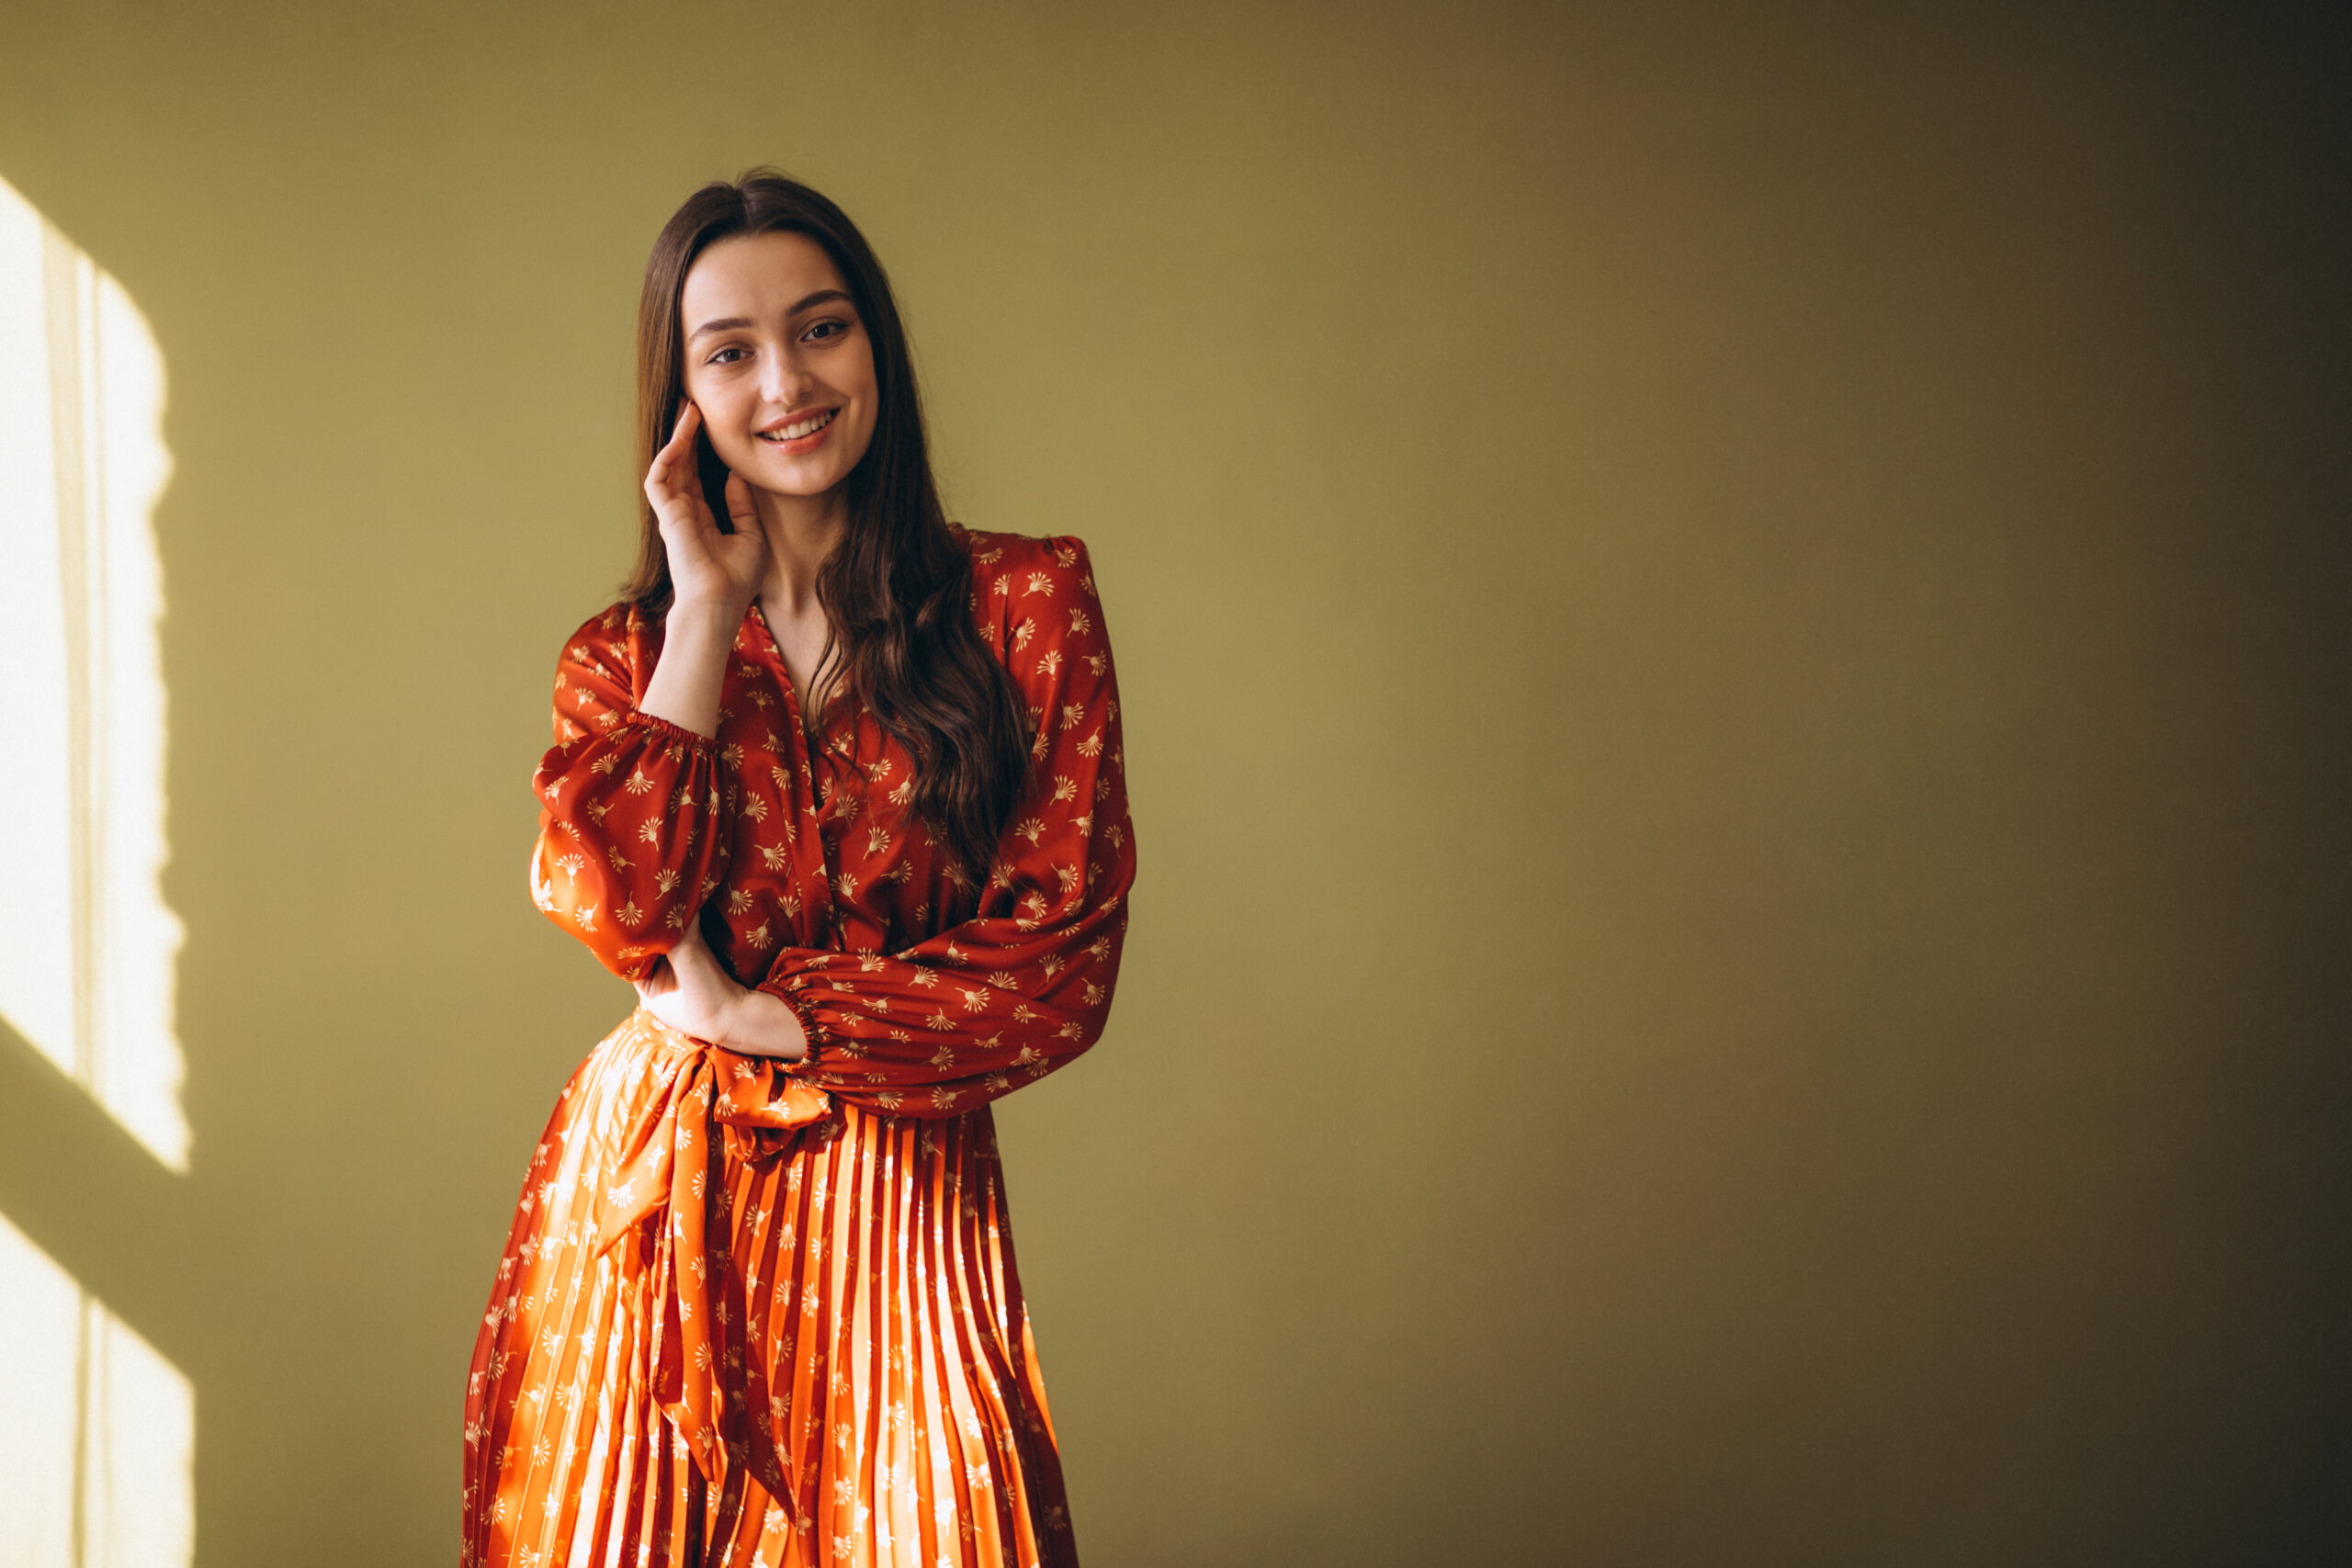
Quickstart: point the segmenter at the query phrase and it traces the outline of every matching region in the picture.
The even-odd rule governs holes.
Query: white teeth
[[[772,432],[763,433],[763,439],[777,442],[797,439],[812,433],[829,423],[834,415],[831,410],[821,414]]]

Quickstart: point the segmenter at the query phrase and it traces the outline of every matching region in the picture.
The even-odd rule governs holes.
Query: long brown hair
[[[981,638],[973,615],[971,559],[949,529],[930,463],[922,405],[904,329],[885,271],[851,220],[822,194],[764,167],[698,188],[668,220],[656,241],[646,270],[638,321],[638,473],[646,472],[673,428],[685,397],[679,301],[687,274],[702,251],[721,239],[775,231],[802,233],[822,247],[844,278],[873,349],[877,411],[869,447],[846,479],[848,526],[815,583],[831,631],[808,706],[810,723],[843,684],[916,761],[912,809],[946,856],[952,875],[978,891],[1026,779],[1030,756],[1023,705],[1008,674]],[[667,558],[651,505],[640,496],[641,550],[623,595],[650,614],[665,613],[673,594]],[[727,529],[726,471],[705,438],[698,443],[702,483],[714,518]]]

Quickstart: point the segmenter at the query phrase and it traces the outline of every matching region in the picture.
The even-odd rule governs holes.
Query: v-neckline
[[[789,665],[756,597],[748,610],[759,629],[761,642],[780,681],[787,708],[786,718],[795,761],[805,784],[812,811],[828,804],[828,793],[820,787],[818,758],[820,751],[832,752],[822,713],[818,716],[818,727],[811,728],[804,697],[793,679]]]
[[[756,595],[749,605],[749,613],[758,626],[761,637],[776,669],[783,678],[782,683],[788,700],[795,727],[806,734],[807,696],[795,678],[786,657]]]

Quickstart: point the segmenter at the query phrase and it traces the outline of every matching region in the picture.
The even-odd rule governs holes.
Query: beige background
[[[2316,12],[2193,22],[2141,8],[1619,6],[8,5],[0,14],[0,169],[138,299],[167,359],[176,476],[162,507],[171,815],[194,1176],[170,1184],[2,1040],[0,1205],[195,1378],[202,1568],[452,1561],[464,1366],[529,1145],[565,1075],[627,999],[530,908],[523,873],[553,655],[627,565],[628,321],[651,233],[694,182],[769,159],[831,191],[864,223],[903,290],[957,516],[1091,542],[1121,662],[1142,863],[1126,976],[1099,1050],[1002,1109],[1021,1247],[1086,1553],[1093,1564],[2290,1563],[2347,1551],[2347,892],[2346,51]]]

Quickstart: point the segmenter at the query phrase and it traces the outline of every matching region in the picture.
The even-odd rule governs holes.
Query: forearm
[[[749,604],[729,604],[683,601],[673,604],[665,619],[662,649],[638,709],[707,739],[717,734],[722,686],[728,658]]]
[[[805,1029],[794,1010],[778,997],[738,986],[722,1008],[718,1034],[711,1043],[742,1055],[772,1056],[789,1061],[800,1061],[808,1054]]]
[[[981,919],[960,924],[898,955],[844,953],[824,949],[786,949],[777,956],[760,989],[787,998],[822,1041],[823,1088],[876,1085],[898,1089],[962,1082],[992,1074],[1051,1069],[1084,1052],[1099,1037],[1107,1020],[1123,946],[1125,875],[1112,877],[1105,903],[1053,930],[1023,931],[1015,920]]]
[[[777,996],[743,987],[722,968],[691,924],[685,936],[637,987],[642,1005],[662,1022],[687,1035],[737,1053],[797,1061],[808,1055],[808,1039],[797,1010]]]

